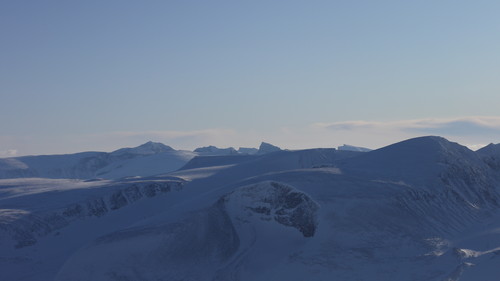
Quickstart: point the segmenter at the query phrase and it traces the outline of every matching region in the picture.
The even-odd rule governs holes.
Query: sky
[[[91,150],[106,151],[135,146],[150,140],[164,143],[178,149],[192,149],[206,145],[256,147],[264,140],[285,148],[334,147],[345,144],[377,148],[408,138],[425,135],[439,135],[475,149],[487,144],[500,143],[500,1],[450,1],[446,0],[398,1],[314,1],[259,1],[112,1],[21,1],[0,1],[0,157],[40,154],[68,153]]]

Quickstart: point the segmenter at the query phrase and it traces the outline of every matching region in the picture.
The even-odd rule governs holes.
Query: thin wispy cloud
[[[462,135],[467,134],[500,134],[500,117],[460,117],[462,118],[424,119],[419,119],[396,121],[389,121],[385,122],[375,121],[351,121],[327,123],[317,123],[315,126],[326,128],[333,130],[354,130],[377,129],[385,129],[428,133],[441,132],[448,134]]]
[[[321,128],[328,131],[333,135],[341,136],[346,139],[349,136],[363,136],[373,141],[373,145],[381,144],[385,141],[395,141],[418,136],[427,135],[439,135],[461,143],[468,146],[474,150],[491,142],[500,142],[500,117],[493,116],[470,116],[472,117],[448,118],[439,118],[419,119],[392,121],[380,122],[382,121],[351,121],[327,123],[318,123],[313,125],[314,127]]]

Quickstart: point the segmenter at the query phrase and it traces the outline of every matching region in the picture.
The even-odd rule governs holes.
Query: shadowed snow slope
[[[196,157],[181,170],[154,177],[87,181],[76,180],[22,179],[0,180],[0,280],[116,280],[257,281],[280,280],[343,280],[445,281],[496,280],[498,276],[498,252],[500,248],[500,214],[498,210],[498,173],[480,151],[473,152],[462,146],[438,137],[423,137],[405,141],[370,152],[339,151],[334,149],[315,149],[295,151],[278,151],[262,155]]]
[[[270,259],[264,255],[254,255],[257,248],[263,250],[271,242],[278,246],[290,246],[292,242],[304,240],[314,235],[316,224],[316,213],[318,206],[307,195],[288,186],[274,182],[265,182],[258,184],[239,188],[229,194],[223,196],[212,206],[189,215],[180,222],[176,223],[145,228],[137,228],[115,233],[99,239],[73,256],[60,272],[55,280],[212,280],[233,280],[231,275],[241,273],[234,271],[244,265],[249,265],[267,270],[266,263],[262,264],[262,259]],[[287,249],[279,249],[286,254]],[[275,251],[272,255],[280,254]]]
[[[490,167],[498,173],[500,173],[500,144],[490,144],[487,146],[482,148],[477,151],[476,152],[482,160],[490,166]]]
[[[491,169],[485,163],[476,153],[463,146],[440,137],[422,137],[405,141],[363,154],[358,157],[345,160],[340,166],[345,173],[363,177],[373,180],[387,180],[406,184],[428,190],[435,190],[439,192],[447,192],[471,204],[492,204],[497,205],[496,193],[494,188]]]

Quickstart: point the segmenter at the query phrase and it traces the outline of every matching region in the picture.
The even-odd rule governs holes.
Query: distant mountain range
[[[200,147],[193,151],[177,150],[164,144],[150,141],[137,147],[131,148],[123,148],[109,153],[105,152],[84,152],[72,154],[56,155],[24,156],[20,157],[0,158],[0,178],[53,178],[86,179],[100,178],[105,179],[116,179],[124,177],[138,176],[142,177],[168,173],[180,169],[195,157],[218,156],[257,156],[282,150],[278,147],[263,141],[259,148],[241,148],[237,150],[232,147],[226,148],[219,148],[214,146]],[[366,152],[370,149],[344,145],[339,150]],[[198,159],[194,162],[204,160]]]
[[[280,150],[280,148],[267,143],[262,143],[260,149],[252,148],[241,148],[237,151],[233,148],[219,148],[212,146],[198,148],[193,151],[177,150],[163,144],[150,141],[137,147],[119,149],[110,153],[102,152],[85,152],[73,154],[59,155],[26,156],[20,157],[0,158],[0,178],[28,178],[32,177],[51,178],[90,179],[94,178],[113,179],[134,176],[149,176],[171,172],[180,169],[192,159],[199,156],[252,155],[260,155]]]
[[[108,281],[121,280],[259,281],[274,280],[300,281],[359,280],[418,281],[494,281],[500,276],[500,144],[492,144],[476,152],[435,135],[406,140],[375,150],[321,148],[289,151],[263,143],[258,151],[243,155],[240,150],[205,147],[192,152],[178,151],[162,144],[150,143],[109,153],[91,152],[58,156],[33,156],[1,159],[12,162],[9,167],[32,169],[33,173],[48,173],[61,166],[60,176],[88,170],[89,178],[75,179],[26,178],[0,179],[0,280]],[[169,172],[165,172],[166,164],[174,154],[181,161]],[[124,176],[118,179],[98,179],[96,173]],[[81,169],[70,169],[79,163],[89,163]]]

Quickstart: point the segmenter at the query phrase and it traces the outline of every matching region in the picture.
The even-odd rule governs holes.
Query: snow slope
[[[494,170],[498,172],[500,172],[500,144],[488,144],[490,145],[484,147],[480,149],[476,152],[482,160],[486,163]]]
[[[21,179],[0,180],[0,280],[297,280],[429,280],[433,281],[496,280],[498,273],[498,255],[500,244],[499,182],[494,169],[477,153],[438,137],[423,137],[405,141],[371,152],[356,152],[331,149],[316,149],[296,151],[279,151],[263,155],[207,157],[196,158],[182,169],[164,175],[138,179],[84,181],[78,180]]]
[[[371,151],[372,149],[367,148],[363,147],[354,146],[345,144],[343,145],[338,147],[338,150],[350,151],[367,152]]]
[[[259,150],[255,148],[251,148],[241,147],[238,149],[238,153],[243,154],[250,154],[248,155],[256,154],[258,151]]]
[[[268,247],[266,241],[255,241],[261,235],[273,235],[281,241],[273,241],[275,247],[279,244],[291,245],[292,241],[302,240],[315,234],[317,204],[306,195],[288,186],[272,182],[266,182],[259,184],[240,188],[222,197],[210,207],[194,213],[180,222],[146,228],[131,229],[102,237],[89,246],[83,249],[70,259],[59,273],[56,280],[104,280],[126,278],[133,280],[211,280],[206,278],[211,275],[217,280],[232,280],[232,264],[254,255],[258,248]],[[252,266],[259,271],[268,269],[265,262],[252,260]],[[109,267],[109,260],[113,260],[113,266]],[[291,241],[286,241],[288,235]],[[108,255],[102,256],[103,251]],[[132,248],[126,245],[134,245]]]
[[[225,148],[218,148],[214,146],[209,146],[207,147],[203,147],[197,148],[193,151],[201,155],[234,155],[238,154],[238,150],[237,152],[233,147]]]
[[[8,158],[0,159],[0,178],[20,178],[33,177],[87,179],[98,178],[115,179],[128,176],[148,176],[177,170],[198,154],[187,151],[179,151],[175,150],[170,147],[160,143],[149,142],[134,148],[123,148],[110,153],[100,152],[87,152],[64,155],[27,156],[14,158]]]
[[[102,152],[84,152],[75,154],[30,156],[7,158],[0,158],[0,179],[37,177],[44,178],[56,178],[89,179],[95,178],[116,179],[133,176],[151,176],[175,171],[182,167],[194,157],[237,156],[246,156],[256,154],[262,155],[271,152],[277,151],[280,149],[264,142],[260,152],[254,148],[242,148],[238,151],[231,147],[222,149],[212,146],[197,148],[193,152],[189,151],[176,150],[163,144],[150,141],[137,147],[119,149],[110,153]],[[199,161],[205,161],[202,157]]]

